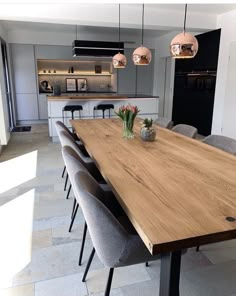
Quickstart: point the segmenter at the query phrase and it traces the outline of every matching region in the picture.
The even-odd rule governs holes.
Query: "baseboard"
[[[34,125],[39,124],[48,124],[48,120],[39,120],[27,121],[23,120],[25,121],[17,121],[17,125],[32,125],[36,124]]]

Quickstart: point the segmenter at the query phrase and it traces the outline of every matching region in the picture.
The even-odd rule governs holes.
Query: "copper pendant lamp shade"
[[[172,57],[175,58],[182,59],[193,58],[197,54],[198,48],[198,42],[197,40],[192,34],[185,32],[186,19],[187,9],[187,3],[185,6],[184,29],[185,30],[181,33],[175,36],[171,42],[170,47],[170,52]]]
[[[143,3],[142,10],[142,44],[140,47],[136,48],[134,52],[133,53],[133,61],[135,65],[149,65],[151,61],[152,57],[151,51],[146,47],[143,46],[144,30],[144,5]]]
[[[151,61],[152,57],[151,51],[146,47],[142,46],[135,49],[135,51],[133,53],[133,61],[135,65],[149,65]]]
[[[115,68],[125,68],[127,64],[127,60],[126,56],[120,53],[119,53],[114,56],[113,57],[112,61],[114,69]]]
[[[113,55],[112,61],[113,67],[116,68],[125,68],[127,63],[127,59],[125,55],[120,53],[119,51],[114,57]],[[120,46],[120,3],[119,5],[119,48]]]

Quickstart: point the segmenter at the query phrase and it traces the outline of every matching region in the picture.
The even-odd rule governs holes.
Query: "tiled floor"
[[[13,133],[10,143],[0,156],[0,292],[0,296],[83,296],[87,295],[102,296],[108,271],[95,256],[86,284],[81,281],[86,262],[92,247],[91,240],[87,238],[83,263],[80,268],[77,263],[81,240],[84,220],[81,212],[79,212],[72,232],[68,234],[68,228],[72,205],[72,195],[69,200],[65,200],[65,194],[63,190],[63,181],[60,175],[63,164],[59,144],[54,144],[49,141],[46,126],[34,126],[31,133]],[[201,247],[201,251],[197,253],[193,248],[182,258],[181,283],[181,296],[231,296],[236,295],[236,240]],[[143,264],[115,270],[111,296],[151,296],[158,295],[159,285],[160,262],[152,262],[148,268]]]

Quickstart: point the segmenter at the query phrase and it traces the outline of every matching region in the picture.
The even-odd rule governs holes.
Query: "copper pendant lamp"
[[[143,46],[144,32],[144,5],[143,3],[142,10],[142,43],[141,47],[138,47],[133,53],[133,61],[135,65],[149,65],[151,61],[152,57],[151,51],[146,47]]]
[[[185,6],[184,27],[184,28],[183,32],[175,36],[171,42],[170,47],[170,52],[172,57],[174,58],[183,59],[190,58],[194,58],[197,53],[198,49],[198,42],[196,38],[192,35],[189,33],[185,32],[186,28],[186,23],[187,7],[187,3]]]
[[[127,63],[127,59],[125,55],[121,53],[120,52],[120,3],[119,6],[119,51],[114,57],[113,55],[112,63],[114,68],[125,68]]]

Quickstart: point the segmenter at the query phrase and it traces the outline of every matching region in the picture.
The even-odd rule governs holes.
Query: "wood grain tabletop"
[[[160,252],[172,251],[204,244],[236,238],[236,222],[227,221],[226,217],[236,218],[236,157],[232,155],[194,139],[188,138],[169,130],[156,126],[158,136],[154,142],[143,142],[140,138],[139,134],[141,123],[137,118],[135,125],[135,139],[122,139],[122,123],[120,119],[98,119],[96,120],[75,120],[71,121],[73,127],[101,171],[104,177],[111,186],[117,198],[142,239],[152,254],[156,254]]]

